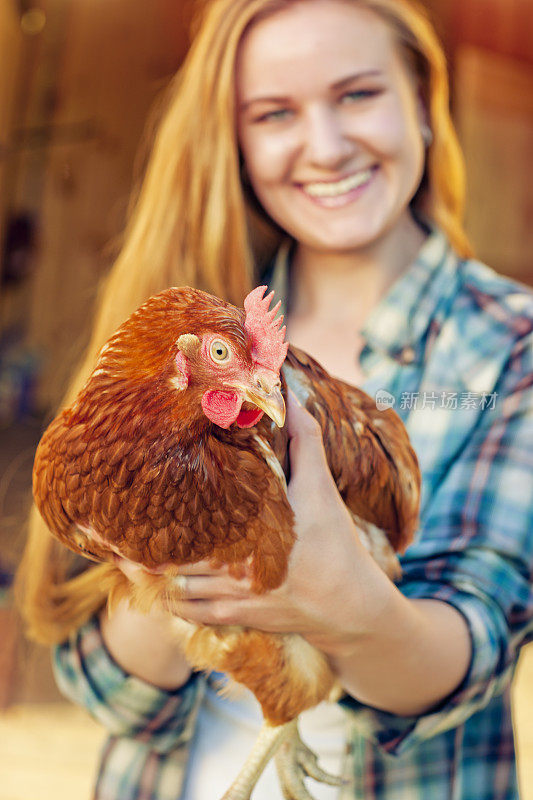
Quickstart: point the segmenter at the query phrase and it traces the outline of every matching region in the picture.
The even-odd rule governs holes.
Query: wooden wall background
[[[4,141],[0,157],[0,240],[8,209],[24,209],[34,213],[39,225],[39,244],[33,277],[3,301],[4,318],[23,317],[29,344],[44,358],[38,400],[44,409],[57,403],[86,340],[98,285],[113,259],[113,247],[122,229],[134,172],[135,157],[149,109],[179,64],[187,47],[187,32],[193,0],[108,0],[103,4],[89,0],[35,0],[47,15],[43,33],[32,37],[21,35],[17,22],[23,0],[0,0],[0,109]],[[468,228],[480,257],[501,271],[533,284],[530,262],[533,230],[533,191],[527,168],[533,151],[533,36],[533,3],[529,0],[426,0],[446,45],[454,79],[454,108],[469,167],[470,193]],[[14,146],[6,154],[6,136]]]
[[[45,358],[40,390],[40,404],[46,408],[58,401],[88,333],[97,286],[112,261],[112,244],[123,228],[135,158],[149,109],[179,65],[185,51],[190,4],[185,0],[106,0],[105,4],[87,0],[42,0],[47,22],[39,41],[25,41],[24,59],[33,66],[24,71],[19,91],[26,99],[11,134],[19,142],[7,168],[11,175],[10,207],[31,210],[38,219],[39,243],[35,273],[26,287],[24,302],[28,316],[28,341]]]
[[[1,221],[5,218],[7,201],[6,182],[6,168],[9,150],[11,144],[10,133],[13,127],[17,97],[17,77],[20,73],[20,64],[22,37],[17,13],[13,3],[0,3],[0,252],[2,247],[4,228]]]
[[[466,220],[467,229],[478,256],[497,270],[529,283],[533,283],[533,65],[519,60],[475,47],[463,46],[457,51],[455,107],[458,130],[467,158],[467,172],[469,197]]]
[[[531,0],[423,0],[433,13],[438,28],[452,58],[457,48],[464,43],[530,63],[533,63],[533,5]]]
[[[533,285],[533,0],[428,0],[448,54],[454,90],[452,99],[455,118],[467,162],[468,198],[466,226],[478,256],[499,271]]]

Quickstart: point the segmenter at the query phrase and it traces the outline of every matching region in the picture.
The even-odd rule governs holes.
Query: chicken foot
[[[318,781],[334,786],[343,786],[343,780],[324,771],[318,766],[315,754],[302,743],[297,726],[297,719],[281,725],[273,726],[267,722],[263,723],[259,736],[243,767],[231,786],[223,796],[222,800],[250,800],[251,794],[265,767],[275,753],[276,765],[284,797],[288,800],[313,800],[302,781],[308,776]]]
[[[287,724],[293,727],[292,734],[285,738],[275,756],[278,775],[283,794],[286,800],[313,800],[304,783],[304,777],[310,777],[317,781],[333,786],[344,786],[344,780],[325,771],[319,767],[317,757],[302,741],[299,734],[296,720]]]
[[[251,793],[269,760],[283,742],[291,733],[293,729],[293,722],[286,723],[281,725],[274,726],[265,721],[262,726],[258,737],[241,770],[231,786],[223,796],[221,800],[250,800]]]

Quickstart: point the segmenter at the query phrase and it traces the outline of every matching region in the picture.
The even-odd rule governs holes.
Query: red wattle
[[[256,424],[261,418],[264,412],[259,409],[241,410],[242,402],[242,398],[235,392],[227,392],[215,390],[204,392],[201,403],[203,411],[212,422],[223,428],[229,428],[234,422],[241,428],[249,428]]]
[[[229,428],[232,423],[236,421],[241,410],[242,400],[236,392],[227,392],[215,390],[211,390],[204,393],[201,403],[205,415],[214,423],[223,428]]]

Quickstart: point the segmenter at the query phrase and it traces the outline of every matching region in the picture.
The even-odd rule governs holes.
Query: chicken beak
[[[243,394],[243,399],[254,404],[271,418],[278,427],[282,428],[285,422],[285,417],[286,413],[285,404],[281,391],[281,386],[279,380],[270,390],[266,390],[261,386],[245,386],[239,387]]]

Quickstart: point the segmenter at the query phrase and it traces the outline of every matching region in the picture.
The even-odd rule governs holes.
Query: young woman
[[[193,284],[238,303],[263,274],[285,301],[289,341],[311,353],[333,374],[394,405],[405,422],[420,460],[424,483],[420,530],[402,560],[403,580],[395,587],[362,549],[331,478],[313,419],[291,399],[288,417],[291,445],[290,499],[296,515],[298,538],[283,587],[262,597],[252,595],[246,578],[237,580],[203,562],[183,570],[186,597],[170,610],[195,622],[243,624],[267,630],[299,632],[328,656],[346,693],[340,705],[324,704],[304,718],[301,735],[331,767],[352,779],[341,789],[312,784],[315,798],[517,799],[509,689],[519,650],[532,631],[533,497],[530,456],[533,446],[533,303],[531,293],[473,260],[462,228],[463,166],[448,110],[446,69],[442,51],[424,14],[407,0],[213,0],[202,15],[190,53],[174,85],[120,257],[107,281],[87,358],[71,389],[75,393],[105,339],[142,300],[168,285]],[[35,639],[58,643],[54,658],[59,684],[71,698],[86,705],[109,729],[95,797],[203,800],[222,794],[242,762],[261,720],[250,698],[220,699],[205,676],[192,673],[172,636],[169,612],[158,608],[145,618],[123,605],[110,617],[104,607],[113,573],[107,565],[83,569],[58,548],[35,517],[21,574],[25,614]],[[274,773],[264,774],[254,798],[281,797]],[[137,570],[124,566],[127,576],[136,581]]]

